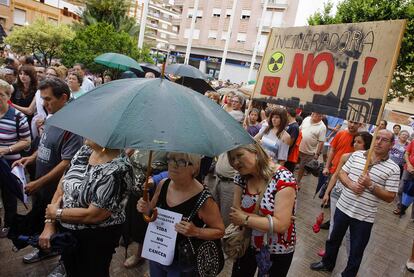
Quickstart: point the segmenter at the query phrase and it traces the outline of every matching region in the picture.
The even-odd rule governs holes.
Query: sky
[[[295,26],[303,26],[308,25],[307,22],[307,18],[318,10],[322,11],[324,2],[327,2],[327,0],[299,0],[299,4],[296,18],[295,22]],[[336,11],[336,4],[341,1],[339,0],[332,0],[330,1],[334,3],[333,11],[333,15]]]

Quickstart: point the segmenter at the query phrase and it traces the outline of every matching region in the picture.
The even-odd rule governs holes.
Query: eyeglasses
[[[385,143],[391,142],[391,139],[382,137],[376,137],[376,141],[383,142],[387,142]]]
[[[183,167],[181,168],[186,167],[192,165],[192,163],[183,159],[176,160],[174,159],[167,159],[167,163],[170,165],[177,167]]]

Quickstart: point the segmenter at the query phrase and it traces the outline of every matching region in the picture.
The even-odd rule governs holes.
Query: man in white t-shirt
[[[81,90],[86,93],[95,88],[94,84],[90,79],[85,76],[85,67],[84,65],[80,63],[76,63],[73,67],[73,69],[77,71],[80,76],[82,76],[83,80],[81,87]]]
[[[331,271],[334,269],[339,249],[342,243],[343,237],[349,227],[351,240],[350,247],[350,253],[348,259],[347,265],[342,274],[343,277],[353,277],[357,275],[363,256],[366,247],[368,243],[380,200],[390,203],[394,200],[398,188],[400,167],[389,158],[389,152],[392,148],[394,143],[394,134],[388,130],[380,130],[376,138],[370,163],[367,174],[363,173],[367,157],[367,151],[357,151],[352,154],[338,175],[344,187],[336,207],[334,218],[333,230],[329,238],[326,242],[326,253],[320,262],[314,263],[310,266],[312,270],[321,271]]]
[[[322,121],[323,115],[314,111],[310,116],[305,118],[302,123],[300,127],[302,134],[302,138],[301,142],[299,146],[299,160],[300,158],[297,180],[299,186],[304,173],[305,165],[313,159],[317,160],[322,152],[326,134],[326,126]]]

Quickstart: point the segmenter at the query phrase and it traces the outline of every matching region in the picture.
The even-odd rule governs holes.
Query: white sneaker
[[[414,262],[413,262],[409,260],[406,262],[406,267],[408,271],[414,273]]]
[[[52,272],[46,277],[66,277],[66,273],[65,268],[63,262],[59,261],[59,262]]]

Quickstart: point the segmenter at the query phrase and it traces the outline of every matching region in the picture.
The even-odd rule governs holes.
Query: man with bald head
[[[395,140],[393,132],[385,129],[379,130],[375,141],[372,156],[369,162],[368,172],[363,174],[364,166],[367,160],[367,151],[356,151],[350,157],[339,173],[339,179],[345,186],[337,203],[334,219],[334,226],[330,237],[326,242],[326,253],[320,262],[314,263],[310,266],[312,270],[321,271],[331,271],[334,269],[338,252],[345,234],[348,228],[350,229],[351,248],[349,254],[347,266],[342,273],[342,277],[356,276],[358,272],[365,248],[368,243],[371,231],[378,208],[379,199],[389,203],[393,201],[398,190],[399,176],[400,167],[390,159],[388,154],[393,146]]]

